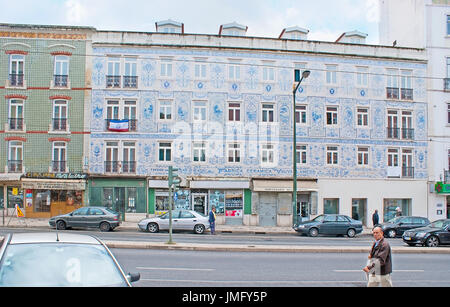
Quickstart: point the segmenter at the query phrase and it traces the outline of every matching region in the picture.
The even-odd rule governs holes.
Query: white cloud
[[[65,2],[66,14],[67,21],[70,23],[79,23],[77,24],[84,22],[88,19],[88,11],[84,5],[83,4],[76,0],[69,0]]]

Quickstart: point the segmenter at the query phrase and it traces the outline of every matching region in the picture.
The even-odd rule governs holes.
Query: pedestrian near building
[[[373,225],[374,227],[379,224],[379,219],[378,210],[375,210],[372,216]]]
[[[381,227],[375,227],[373,230],[373,236],[375,240],[368,257],[369,261],[368,265],[362,269],[368,274],[368,287],[376,287],[381,285],[383,287],[392,287],[391,272],[392,274],[392,262],[391,249],[389,243],[384,239],[384,235]]]
[[[212,208],[210,212],[209,213],[209,221],[210,225],[211,235],[215,235],[215,230],[216,214],[215,215],[216,210],[215,206],[212,206]]]
[[[402,216],[402,212],[399,206],[398,208],[397,206],[396,211],[396,217]]]

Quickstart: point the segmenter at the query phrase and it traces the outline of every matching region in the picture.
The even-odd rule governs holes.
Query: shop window
[[[8,187],[7,190],[7,200],[8,204],[7,207],[10,208],[15,208],[16,203],[17,205],[18,203],[19,207],[23,208],[23,192],[20,188],[16,187]]]
[[[324,214],[338,214],[339,212],[339,199],[324,199]]]
[[[35,192],[35,197],[33,202],[34,206],[34,212],[50,212],[51,196],[51,192],[48,190],[39,190]]]
[[[383,222],[386,222],[394,218],[400,214],[403,216],[406,216],[411,215],[411,199],[384,199],[383,214]]]

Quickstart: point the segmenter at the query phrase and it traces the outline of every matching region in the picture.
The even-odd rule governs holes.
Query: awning
[[[86,184],[85,180],[60,180],[40,179],[22,178],[21,183],[22,189],[28,189],[51,190],[85,190]]]
[[[0,173],[0,180],[1,182],[12,181],[20,181],[20,180],[22,173]]]
[[[293,188],[293,180],[261,180],[253,179],[253,191],[258,192],[291,192],[292,194]],[[297,192],[307,191],[318,191],[318,185],[316,181],[308,180],[307,181],[303,180],[297,180]]]
[[[190,188],[199,189],[249,189],[250,187],[250,183],[248,180],[242,181],[244,180],[238,181],[240,180],[193,180],[195,181],[190,181]]]

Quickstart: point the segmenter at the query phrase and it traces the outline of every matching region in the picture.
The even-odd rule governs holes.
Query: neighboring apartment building
[[[381,213],[381,221],[390,219],[398,206],[407,215],[427,215],[428,170],[427,59],[425,49],[364,45],[365,34],[357,31],[345,32],[335,43],[306,40],[307,30],[297,27],[285,28],[278,38],[245,37],[247,27],[234,23],[220,26],[219,35],[184,34],[184,24],[170,21],[171,30],[154,32],[96,31],[92,43],[92,92],[90,110],[89,175],[89,205],[107,205],[126,214],[158,214],[168,209],[167,171],[169,165],[177,166],[183,179],[182,187],[175,197],[175,206],[207,213],[212,205],[216,205],[220,223],[271,226],[291,226],[293,213],[308,218],[324,213],[342,213],[361,220],[371,227],[371,215],[376,208]],[[298,169],[298,212],[294,212],[291,204],[293,150],[297,151]],[[294,115],[292,91],[295,69],[312,71],[298,89]],[[293,118],[297,124],[297,146],[292,148]]]
[[[426,83],[428,92],[428,128],[429,142],[427,163],[429,172],[428,179],[429,184],[428,195],[428,205],[427,216],[432,220],[443,218],[450,218],[450,75],[450,1],[446,0],[380,0],[380,44],[392,45],[394,41],[397,46],[425,48],[427,52],[428,70]]]
[[[23,208],[27,217],[45,217],[68,212],[85,203],[86,176],[83,172],[83,166],[86,155],[84,143],[87,136],[85,126],[84,116],[90,100],[90,92],[86,77],[86,71],[90,71],[85,54],[91,52],[88,47],[93,28],[82,27],[33,25],[0,24],[0,102],[0,197],[3,209],[12,214],[16,203]]]

